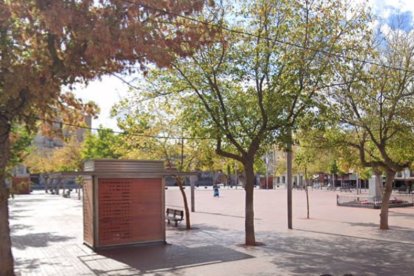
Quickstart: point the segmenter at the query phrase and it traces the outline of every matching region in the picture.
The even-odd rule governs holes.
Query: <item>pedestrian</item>
[[[219,197],[219,188],[217,184],[215,184],[213,185],[214,197]]]

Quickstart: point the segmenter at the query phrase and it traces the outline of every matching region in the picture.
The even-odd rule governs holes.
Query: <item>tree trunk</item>
[[[380,198],[375,199],[381,201],[383,196],[384,192],[382,181],[382,173],[380,171],[376,170],[374,170],[375,178],[375,184],[376,196],[378,195]]]
[[[305,167],[305,191],[306,195],[307,209],[307,219],[311,218],[310,217],[309,202],[309,200],[308,185],[307,170]]]
[[[309,202],[309,198],[308,187],[306,184],[305,189],[306,196],[307,208],[307,219],[311,218],[310,217]]]
[[[253,160],[249,160],[243,164],[245,171],[246,175],[245,186],[245,225],[245,244],[252,246],[256,245],[254,225],[254,196],[253,198],[254,190],[254,180],[255,180],[253,164]]]
[[[380,228],[381,230],[385,230],[389,229],[388,220],[388,216],[389,202],[392,191],[392,187],[393,181],[395,177],[396,172],[388,169],[386,172],[386,180],[384,192],[382,197],[382,201],[380,217]]]
[[[185,214],[186,228],[188,230],[192,229],[191,228],[190,217],[190,213],[188,205],[188,202],[186,194],[184,190],[184,182],[182,177],[177,176],[176,179],[178,185],[183,198]]]
[[[5,276],[14,275],[14,263],[11,248],[10,230],[9,223],[8,195],[5,184],[5,172],[10,149],[9,141],[10,125],[9,123],[2,120],[0,120],[0,275]]]

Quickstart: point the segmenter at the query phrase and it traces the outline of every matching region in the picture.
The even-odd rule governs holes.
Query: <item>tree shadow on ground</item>
[[[14,224],[10,225],[10,231],[12,234],[21,230],[29,231],[33,229],[33,227],[28,225],[20,224]]]
[[[22,219],[29,218],[30,216],[30,210],[26,209],[14,209],[11,211],[9,211],[9,219],[13,221],[16,221]]]
[[[289,274],[314,275],[321,275],[325,274],[338,275],[412,275],[412,260],[414,249],[414,237],[409,238],[411,242],[397,241],[405,234],[414,232],[409,228],[399,227],[398,229],[389,231],[396,236],[396,241],[382,240],[381,237],[371,238],[349,236],[336,233],[329,233],[318,231],[295,229],[286,233],[264,231],[256,233],[256,240],[265,242],[265,246],[255,247],[240,247],[240,251],[259,258],[271,258],[275,268],[285,271]],[[240,238],[244,236],[244,232],[231,229],[225,229],[198,223],[196,231],[190,235],[179,236],[179,233],[172,233],[175,241],[188,246],[192,244],[219,244],[230,247],[243,242]],[[379,227],[375,224],[367,223],[357,226]]]
[[[246,217],[242,216],[233,215],[222,213],[206,212],[201,211],[197,211],[197,213],[204,214],[212,215],[217,216],[222,216],[235,218],[239,218],[243,219]],[[254,218],[255,222],[256,221],[262,220],[259,218]]]
[[[17,215],[13,213],[9,215],[9,218],[14,221],[18,221],[16,220],[27,218],[31,216],[25,215]]]
[[[30,209],[21,208],[17,209],[14,206],[12,210],[9,210],[9,214],[11,215],[21,213],[25,213],[31,211]]]
[[[26,249],[29,247],[46,247],[50,245],[52,243],[64,242],[75,238],[68,236],[55,235],[51,233],[34,233],[32,234],[18,235],[14,235],[10,238],[12,238],[12,244],[14,248],[22,250]]]
[[[379,230],[379,224],[371,223],[355,223],[347,222],[350,226],[365,227],[368,229],[365,231],[371,231],[373,239],[382,240],[386,240],[391,241],[397,243],[403,243],[414,244],[414,228],[395,226],[397,225],[390,225],[388,230]]]
[[[19,270],[25,270],[32,271],[38,269],[42,264],[43,266],[44,262],[42,262],[38,259],[37,258],[27,259],[16,258],[15,261],[15,267]]]
[[[74,274],[69,274],[63,273],[57,274],[57,271],[62,271],[62,268],[72,267],[70,260],[67,262],[62,262],[62,259],[57,258],[53,257],[52,258],[48,257],[41,257],[37,255],[29,258],[15,258],[15,270],[18,271],[18,275],[76,275]],[[65,256],[62,258],[71,258],[71,256]]]
[[[281,267],[293,274],[320,275],[324,274],[339,275],[343,275],[347,274],[354,275],[412,275],[412,253],[414,250],[414,245],[398,243],[393,242],[358,238],[319,232],[317,237],[311,237],[317,233],[317,231],[299,230],[303,232],[307,232],[312,235],[307,237],[282,235],[276,238],[266,240],[267,246],[262,249],[269,256],[273,257],[272,263],[279,267]]]
[[[390,217],[401,217],[409,219],[414,219],[414,214],[414,210],[410,210],[413,211],[413,213],[402,213],[395,211],[391,211],[390,209],[389,213]]]
[[[192,247],[190,246],[203,244],[205,245],[213,243],[222,245],[227,246],[237,245],[243,243],[244,232],[242,230],[238,230],[221,227],[218,227],[202,223],[193,224],[191,230],[181,229],[174,229],[170,227],[167,228],[167,243],[171,238],[177,244]]]
[[[140,247],[133,247],[103,250],[96,255],[80,256],[80,260],[96,274],[109,273],[118,273],[122,274],[127,271],[137,273],[160,273],[159,275],[167,271],[171,273],[182,268],[194,267],[253,258],[253,256],[219,245],[212,245],[188,248],[190,247],[174,245],[158,245],[160,246]],[[107,267],[108,270],[103,271],[101,267]]]

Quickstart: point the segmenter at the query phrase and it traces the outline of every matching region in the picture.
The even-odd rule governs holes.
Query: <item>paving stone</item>
[[[186,231],[184,221],[177,227],[167,226],[167,245],[160,246],[120,248],[95,252],[83,245],[82,204],[76,197],[68,198],[36,192],[29,195],[18,195],[14,200],[10,200],[12,241],[17,275],[216,275],[360,275],[412,275],[414,248],[414,207],[390,209],[390,231],[379,231],[379,210],[336,207],[336,192],[321,190],[310,191],[310,219],[306,219],[306,204],[304,191],[293,191],[294,210],[293,230],[287,230],[286,190],[255,190],[255,228],[257,241],[263,242],[264,246],[248,247],[243,246],[244,238],[244,190],[221,189],[219,198],[214,198],[212,189],[199,188],[196,192],[196,212],[191,214],[192,230]],[[182,200],[179,190],[170,187],[166,192],[166,206],[173,208],[182,208]],[[187,196],[191,190],[186,189]]]

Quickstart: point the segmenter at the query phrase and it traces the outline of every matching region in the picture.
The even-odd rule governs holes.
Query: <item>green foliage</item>
[[[97,134],[93,134],[89,133],[84,142],[81,151],[81,156],[83,160],[93,159],[108,158],[118,159],[121,155],[118,153],[118,149],[120,146],[120,139],[119,135],[115,134],[111,129],[107,129],[100,127]]]
[[[148,73],[146,83],[142,83],[137,96],[130,98],[128,112],[124,112],[123,119],[126,127],[140,127],[129,133],[141,132],[146,134],[152,130],[154,135],[202,137],[214,141],[215,150],[218,155],[242,163],[246,174],[245,188],[246,194],[246,244],[254,245],[253,195],[254,173],[254,165],[257,158],[265,153],[265,149],[275,143],[286,144],[291,138],[289,134],[306,111],[312,112],[317,98],[317,92],[335,80],[336,64],[342,60],[337,56],[360,49],[359,37],[366,29],[365,25],[367,18],[364,10],[351,8],[343,1],[292,1],[284,0],[272,1],[258,0],[243,3],[232,10],[224,10],[224,18],[219,13],[207,19],[224,27],[230,27],[251,35],[229,32],[218,33],[212,43],[200,48],[191,57],[178,59],[170,68],[162,70],[153,70]],[[173,140],[161,142],[161,148],[168,160],[172,160],[176,149],[170,154],[167,148],[174,149]],[[168,102],[154,101],[152,105],[142,104],[142,98],[156,99],[167,94]],[[152,142],[146,142],[147,138],[142,137],[136,144],[141,149],[151,148]],[[159,127],[163,124],[156,120],[162,117],[168,127]],[[153,123],[147,125],[146,116]],[[137,121],[132,126],[130,121]],[[182,161],[179,166],[184,167]]]
[[[32,147],[30,154],[23,160],[23,164],[29,168],[31,172],[36,173],[42,173],[76,171],[81,170],[83,166],[83,161],[81,157],[81,145],[74,136],[71,139],[64,143],[63,147],[57,148],[42,148]]]
[[[128,134],[120,136],[121,142],[118,152],[125,158],[166,160],[166,166],[176,168],[182,171],[195,170],[216,170],[220,169],[224,171],[226,165],[215,154],[210,140],[206,139],[192,139],[188,130],[183,127],[182,119],[183,113],[182,106],[180,102],[169,97],[168,102],[158,98],[145,100],[145,104],[136,108],[137,104],[135,95],[136,91],[131,91],[131,96],[118,103],[113,109],[113,115],[118,117],[118,126]],[[191,139],[179,139],[184,136]]]
[[[329,168],[329,172],[332,174],[336,174],[335,175],[339,173],[339,169],[337,163],[336,159],[335,161],[334,159],[332,163],[331,161]]]
[[[364,180],[368,180],[372,175],[372,170],[369,168],[363,168],[358,171],[359,173],[359,177]]]
[[[20,125],[14,125],[12,128],[10,136],[11,136],[11,147],[10,156],[8,162],[8,168],[11,168],[15,166],[20,163],[22,163],[26,156],[30,153],[31,149],[30,145],[31,145],[34,135],[29,132],[26,128]]]
[[[272,2],[264,1],[250,2],[241,6],[238,10],[226,15],[236,23],[227,23],[232,27],[255,35],[245,36],[232,33],[219,34],[214,44],[203,47],[190,58],[178,60],[171,69],[150,71],[148,75],[149,83],[142,88],[140,96],[158,97],[167,94],[181,101],[180,109],[183,128],[193,136],[209,137],[216,140],[216,149],[219,154],[241,161],[248,155],[263,154],[265,146],[278,142],[284,144],[286,140],[286,130],[294,125],[297,119],[303,115],[304,111],[315,105],[316,91],[333,80],[335,55],[318,54],[318,52],[340,53],[358,49],[358,42],[355,38],[365,29],[363,23],[366,19],[366,13],[357,9],[351,11],[340,1],[317,3],[308,3],[285,1],[280,0]],[[350,20],[346,17],[347,11],[353,14],[359,20]],[[290,44],[277,43],[286,39]],[[226,16],[220,23],[226,25]]]
[[[337,124],[335,132],[337,142],[348,148],[348,152],[355,151],[354,156],[358,156],[361,165],[377,169],[391,170],[395,172],[409,166],[414,160],[414,154],[411,148],[414,141],[413,121],[414,107],[414,95],[412,89],[414,82],[414,32],[406,33],[395,30],[386,35],[380,47],[371,46],[370,36],[360,42],[372,47],[358,53],[361,59],[370,59],[385,66],[372,65],[368,66],[354,61],[348,61],[348,66],[338,71],[338,77],[349,85],[339,87],[328,94],[329,103],[327,103],[333,124]],[[397,67],[402,70],[393,69]]]

